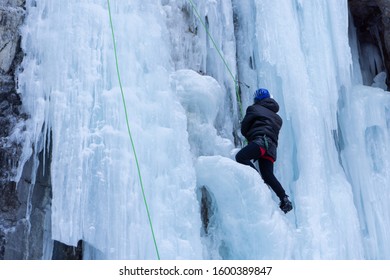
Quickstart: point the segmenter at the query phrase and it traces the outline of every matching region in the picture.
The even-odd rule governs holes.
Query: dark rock
[[[1,193],[0,200],[0,211],[4,213],[11,213],[20,206],[20,203],[17,196],[16,185],[14,182],[10,182],[10,183],[0,186],[0,195]]]
[[[5,243],[6,242],[4,234],[3,235],[2,231],[0,231],[0,260],[4,259]]]
[[[0,73],[4,74],[8,74],[12,71],[11,67],[18,51],[19,47],[20,35],[18,30],[23,21],[24,15],[24,9],[17,6],[18,2],[23,2],[21,1],[1,1],[0,4],[0,65]]]
[[[20,46],[21,40],[19,30],[25,14],[25,0],[0,0],[0,259],[35,259],[50,258],[52,248],[50,216],[51,212],[50,158],[50,153],[40,153],[38,159],[32,157],[24,165],[20,180],[16,183],[14,181],[22,152],[22,141],[17,134],[25,128],[24,121],[29,117],[22,111],[22,101],[16,90],[16,73],[22,71],[20,67],[24,54]],[[48,152],[50,147],[45,147]]]
[[[54,260],[82,260],[83,258],[82,251],[83,253],[83,242],[84,241],[80,240],[77,245],[77,247],[69,246],[65,244],[58,241],[54,241],[53,253],[52,258]]]
[[[387,75],[387,83],[389,86],[390,77],[389,73],[390,67],[390,1],[386,0],[349,0],[348,2],[350,11],[354,21],[357,31],[357,35],[361,46],[364,44],[371,44],[377,47],[381,53],[384,67]]]
[[[6,93],[7,93],[11,92],[15,90],[15,86],[14,77],[9,75],[0,75],[0,93],[4,95]]]
[[[19,259],[42,259],[50,256],[44,256],[44,254],[47,244],[51,244],[50,224],[51,208],[51,198],[50,165],[51,159],[49,153],[40,152],[38,170],[34,167],[37,164],[36,159],[32,158],[26,162],[21,178],[18,184],[11,182],[0,188],[0,236],[3,235],[5,240],[3,246],[3,255],[0,254],[0,259],[18,260]],[[37,173],[35,185],[31,178],[33,171]]]
[[[19,28],[22,23],[25,13],[24,8],[19,5],[24,5],[26,1],[10,0],[0,0],[0,186],[8,185],[11,180],[15,177],[17,168],[22,150],[20,143],[15,142],[15,137],[10,137],[19,122],[25,120],[21,116],[21,100],[16,91],[15,72],[23,57],[23,53],[20,47],[20,39]]]

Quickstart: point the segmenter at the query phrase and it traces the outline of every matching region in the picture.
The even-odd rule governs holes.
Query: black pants
[[[254,165],[250,160],[257,160],[259,164],[260,173],[262,178],[267,185],[270,186],[277,196],[281,199],[286,195],[285,191],[280,183],[274,175],[273,171],[274,163],[268,159],[261,158],[260,146],[254,142],[250,142],[250,143],[239,151],[236,156],[236,161],[242,164],[251,166],[253,168],[257,171],[256,167]]]

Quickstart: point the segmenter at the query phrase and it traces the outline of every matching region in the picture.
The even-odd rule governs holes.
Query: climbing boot
[[[288,198],[287,194],[286,196],[283,197],[283,200],[282,198],[279,206],[280,208],[285,214],[292,210],[293,208],[292,204]]]

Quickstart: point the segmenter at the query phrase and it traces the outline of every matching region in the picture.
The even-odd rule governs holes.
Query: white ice
[[[363,86],[355,38],[348,36],[347,0],[313,1],[193,0],[217,47],[208,36],[188,0],[156,0],[110,1],[128,119],[140,170],[139,174],[126,125],[126,118],[117,76],[107,3],[103,0],[76,1],[26,0],[27,14],[22,43],[26,55],[19,78],[19,88],[25,109],[30,115],[24,135],[25,151],[22,162],[51,145],[51,178],[53,193],[51,220],[51,238],[73,246],[81,239],[85,241],[84,259],[153,259],[157,257],[141,189],[141,177],[161,259],[390,259],[389,212],[389,153],[390,97],[383,89]],[[243,136],[239,132],[240,111],[233,78],[240,78],[243,109],[252,103],[252,91],[260,86],[268,88],[281,107],[280,114],[284,121],[280,137],[275,173],[294,203],[294,210],[286,215],[280,211],[276,197],[255,171],[233,161]],[[210,226],[205,233],[201,219],[202,193],[209,195]]]

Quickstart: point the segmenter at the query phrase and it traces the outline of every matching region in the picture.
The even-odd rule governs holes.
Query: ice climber
[[[251,160],[258,161],[261,176],[266,184],[269,185],[279,198],[280,202],[279,207],[285,213],[289,212],[293,207],[284,189],[273,173],[274,166],[277,156],[278,137],[282,124],[282,119],[277,113],[279,110],[279,105],[270,95],[267,89],[260,88],[254,92],[254,104],[247,108],[245,116],[241,123],[241,134],[247,139],[248,144],[237,153],[236,157],[236,161],[242,164],[248,165],[257,170]]]

